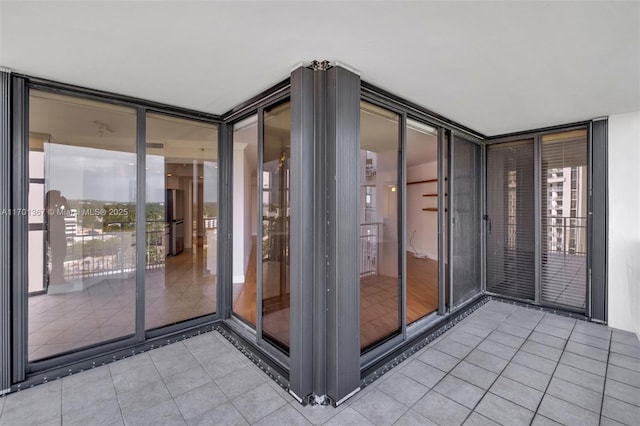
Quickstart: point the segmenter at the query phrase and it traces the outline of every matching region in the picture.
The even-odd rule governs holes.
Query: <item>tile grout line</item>
[[[550,374],[550,379],[546,387],[535,411],[536,416],[537,415],[541,405],[544,398],[547,394],[548,389],[553,379],[561,359],[564,354],[567,345],[577,322],[574,322],[569,335],[562,350],[562,354],[561,354],[551,375]],[[533,419],[531,420],[530,426],[532,425]],[[564,401],[572,405],[569,401]],[[535,415],[534,418],[535,420]]]
[[[610,333],[609,350],[607,356],[607,360],[605,368],[605,373],[602,392],[601,404],[600,409],[599,421],[600,425],[602,423],[603,413],[604,400],[605,396],[605,392],[607,385],[607,376],[609,364],[609,360],[611,352],[611,348],[613,337],[613,332]]]
[[[435,366],[419,360],[417,356],[413,361],[419,361],[436,369],[440,371],[445,373],[443,377],[439,380],[432,386],[428,388],[428,390],[423,397],[420,398],[408,407],[408,411],[412,410],[415,405],[430,392],[433,391],[442,396],[448,399],[451,399],[441,394],[434,389],[437,385],[449,375],[464,359],[468,354],[464,358],[460,358],[456,364],[447,372],[440,369]],[[470,315],[458,322],[452,327],[447,330],[438,337],[439,338],[445,336],[447,332],[454,332],[456,331],[455,327],[463,323],[464,320],[470,318]],[[442,341],[437,341],[433,347],[429,348],[429,344],[433,343],[432,341],[424,347],[432,350],[435,350],[443,354],[450,356],[450,357],[458,359],[458,358],[452,355],[446,353],[437,349],[437,345]],[[474,347],[471,347],[471,351],[477,348],[477,347],[486,337],[478,344]],[[464,346],[470,347],[470,346],[454,341],[456,343],[460,344]],[[455,401],[452,401],[459,405],[461,405],[465,408],[468,408]],[[474,313],[479,311],[477,309]],[[402,373],[399,370],[398,373]],[[475,337],[480,337],[479,335]],[[419,352],[415,352],[417,353],[413,355],[415,355]],[[462,378],[458,380],[463,380]],[[386,394],[383,390],[382,392]],[[424,386],[424,384],[420,383],[421,384]],[[411,377],[408,378],[412,379]]]
[[[431,391],[445,378],[463,361],[466,356],[466,354],[464,358],[459,359],[456,357],[452,355],[439,350],[436,346],[442,341],[438,341],[433,347],[429,348],[430,349],[435,350],[441,353],[457,359],[459,360],[458,361],[448,372],[446,372],[438,368],[437,367],[427,363],[419,360],[419,356],[415,358],[415,361],[419,361],[436,369],[445,373],[445,375],[432,386],[429,389],[425,394],[425,396]],[[465,319],[469,318],[469,316],[460,321],[440,336],[438,337],[445,336],[446,332],[454,332],[456,331],[455,327],[461,325]],[[469,347],[473,350],[477,347],[477,344],[474,348],[456,341],[453,342],[460,344],[464,346]],[[412,409],[417,403],[421,398],[420,398],[409,407],[409,409]],[[428,348],[429,345],[424,346]],[[436,390],[435,392],[439,394]],[[478,311],[473,311],[476,312]]]
[[[507,367],[512,361],[515,357],[520,351],[522,347],[527,341],[528,337],[531,335],[542,319],[547,314],[543,314],[536,322],[535,326],[531,330],[527,336],[520,345],[516,350],[514,354],[507,361],[507,363],[496,376],[494,380],[484,393],[482,397],[478,401],[470,412],[465,419],[463,423],[467,421],[471,415],[476,409],[480,403],[486,396],[489,393],[499,398],[504,399],[504,398],[489,391],[491,388],[502,375],[502,374]],[[506,320],[517,308],[516,304],[513,310],[510,312],[500,324],[499,326],[495,328],[492,332],[497,330]],[[488,339],[488,337],[491,333],[484,338],[483,342]],[[520,405],[512,401],[509,401],[510,402],[521,407]],[[499,423],[492,419],[489,420]],[[477,413],[478,415],[482,415],[481,413]],[[534,411],[534,418],[536,413]],[[500,343],[499,341],[494,343]],[[518,336],[513,336],[516,337],[522,337]],[[485,352],[480,349],[480,351]],[[495,356],[497,355],[489,354]],[[508,333],[504,333],[507,334],[512,334]],[[474,365],[476,364],[471,363]],[[524,407],[523,408],[528,409]],[[493,340],[488,340],[491,341]],[[487,416],[482,416],[485,417]],[[533,422],[533,417],[532,420]]]
[[[207,375],[211,380],[211,383],[214,383],[220,390],[224,394],[228,401],[226,401],[218,406],[206,411],[205,413],[215,409],[228,402],[232,405],[232,406],[248,424],[252,424],[248,420],[244,415],[233,402],[233,401],[222,388],[220,388],[216,381],[209,373],[199,360],[187,345],[184,345],[189,352],[194,358],[199,366],[204,370]],[[224,343],[221,341],[217,342],[222,345]],[[207,385],[205,383],[199,387]],[[182,411],[178,408],[182,416]],[[185,423],[189,424],[185,418]],[[172,397],[175,403],[175,399],[172,395]],[[232,375],[233,372],[227,373]],[[244,356],[241,352],[240,356]],[[215,334],[213,338],[216,338]],[[225,375],[220,377],[225,377]],[[184,393],[191,392],[189,391]]]
[[[118,405],[118,409],[120,413],[121,419],[124,425],[125,424],[126,424],[123,412],[122,413],[122,408],[120,404],[120,398],[118,397],[118,393],[116,389],[115,388],[115,384],[113,380],[113,375],[110,366],[107,364],[105,364],[105,368],[109,371],[109,375],[115,396],[116,401]]]
[[[545,314],[543,314],[537,322],[536,320],[536,324],[531,330],[527,336],[523,341],[509,360],[506,360],[507,362],[500,372],[500,373],[496,374],[496,377],[491,384],[484,392],[482,396],[467,415],[464,420],[463,423],[467,421],[471,415],[471,414],[476,413],[476,409],[480,403],[485,397],[488,393],[492,393],[491,394],[496,396],[496,397],[504,399],[499,395],[495,395],[494,393],[490,392],[491,387],[496,383],[501,376],[502,378],[502,372],[506,369],[509,364],[518,353],[522,347],[527,341],[527,340],[531,334],[535,329],[543,318],[544,318]],[[510,317],[517,308],[519,306],[515,305],[514,306],[514,307],[508,315],[502,320],[498,326],[491,331],[478,345],[479,346],[495,331]],[[487,417],[480,414],[482,413],[477,413],[477,414],[483,417]],[[511,401],[509,401],[516,405],[520,406],[519,404],[515,404],[515,402]],[[479,351],[484,352],[482,349],[478,349]],[[479,368],[483,368],[484,367],[476,366]],[[490,355],[496,356],[497,355],[489,354]],[[488,420],[494,421],[496,421],[492,419]],[[509,333],[504,333],[507,334],[512,335]],[[521,337],[519,336],[513,336],[516,337]],[[471,363],[469,364],[476,365],[472,363]],[[524,407],[522,407],[526,409],[528,408]],[[501,343],[499,342],[494,342],[497,343]],[[533,421],[533,418],[530,420]],[[535,414],[534,412],[534,416],[535,418]],[[493,340],[488,340],[491,341]],[[467,356],[469,355],[468,353]],[[466,355],[465,358],[466,360]],[[499,358],[501,357],[496,357]],[[491,370],[486,370],[489,371]]]
[[[179,412],[182,419],[187,425],[189,423],[180,409],[174,397],[169,390],[165,381],[166,378],[162,376],[151,354],[149,354],[149,357],[156,370],[165,389],[169,393],[170,399],[174,404]],[[186,345],[184,345],[183,341],[176,341],[160,347],[154,349],[159,349],[168,347],[170,345],[174,345],[180,342],[191,354],[191,352]],[[163,403],[163,402],[155,405],[154,407]],[[195,355],[194,358],[195,360]],[[197,358],[196,361],[197,363]]]

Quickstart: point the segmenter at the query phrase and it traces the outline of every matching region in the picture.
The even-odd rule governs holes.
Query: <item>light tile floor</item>
[[[446,333],[357,394],[338,408],[302,406],[257,368],[218,333],[212,332],[0,398],[0,425],[55,424],[103,425],[256,424],[264,425],[305,424],[349,425],[495,425],[598,425],[640,425],[640,343],[634,334],[491,300]]]

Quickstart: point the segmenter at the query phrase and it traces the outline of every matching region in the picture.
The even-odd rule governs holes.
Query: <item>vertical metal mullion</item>
[[[447,273],[446,269],[447,265],[445,254],[445,244],[447,236],[445,232],[447,228],[445,218],[446,218],[445,211],[447,207],[448,197],[445,197],[446,191],[445,174],[445,162],[447,158],[445,146],[446,142],[446,136],[444,128],[439,128],[438,133],[437,158],[437,204],[438,208],[437,215],[438,255],[438,314],[443,316],[446,312],[446,277]]]
[[[453,181],[455,176],[454,167],[454,155],[455,151],[454,132],[449,130],[448,135],[448,188],[448,230],[447,234],[448,242],[448,275],[449,281],[448,285],[449,297],[449,304],[448,311],[451,312],[454,304],[454,293],[453,286],[454,282],[453,265],[453,232],[454,216],[453,212],[454,200],[454,188]]]
[[[263,170],[264,140],[264,107],[259,107],[257,113],[258,140],[257,165],[257,209],[256,209],[258,224],[257,224],[256,253],[256,334],[257,342],[261,342],[263,326],[262,321],[262,297],[263,285],[262,262],[263,244],[262,240],[263,234],[263,222],[262,218],[263,212]]]
[[[216,311],[223,320],[231,317],[232,305],[232,277],[233,245],[232,232],[233,210],[233,135],[232,126],[224,123],[218,126],[218,175],[219,213],[217,243],[218,278],[217,285],[217,302]]]
[[[535,270],[534,274],[535,296],[535,303],[540,304],[542,295],[541,283],[541,275],[542,231],[542,169],[541,146],[541,137],[538,135],[534,137],[534,190],[534,219],[535,223],[534,227],[535,243]]]
[[[407,220],[406,219],[406,204],[407,200],[406,191],[407,186],[406,157],[406,139],[407,115],[404,111],[401,116],[399,133],[400,143],[400,150],[398,158],[398,181],[397,196],[399,197],[397,217],[399,234],[398,237],[398,248],[400,257],[399,272],[401,280],[399,300],[401,305],[399,311],[399,319],[401,326],[401,335],[406,339],[406,330],[407,326],[406,321],[407,300],[406,285],[406,231]]]
[[[607,192],[608,184],[608,160],[607,153],[608,139],[607,132],[608,122],[606,118],[593,120],[591,127],[592,132],[591,157],[592,175],[591,187],[592,191],[591,218],[591,245],[590,250],[591,287],[590,291],[591,307],[590,315],[593,320],[601,322],[607,322],[607,231],[608,200]]]
[[[136,185],[136,286],[136,308],[135,319],[136,339],[139,343],[145,340],[145,283],[146,261],[146,110],[142,107],[137,107],[137,114],[136,148],[137,158]]]
[[[481,158],[480,173],[481,177],[480,192],[480,213],[479,211],[480,219],[480,250],[481,284],[480,288],[482,293],[486,291],[486,241],[487,237],[486,230],[486,221],[482,219],[487,213],[486,203],[487,185],[487,176],[486,174],[487,166],[486,144],[481,144]]]
[[[0,209],[3,213],[0,217],[0,233],[3,237],[0,241],[0,396],[9,391],[11,383],[11,305],[11,237],[11,217],[4,213],[11,208],[11,195],[8,189],[12,187],[11,182],[11,118],[12,114],[11,99],[11,74],[6,70],[0,68]]]
[[[326,374],[327,363],[326,342],[327,336],[326,329],[326,299],[327,295],[326,286],[326,257],[327,253],[326,236],[327,232],[326,209],[326,117],[327,71],[316,70],[314,74],[315,142],[314,204],[314,238],[316,250],[314,257],[314,289],[313,346],[313,361],[314,379],[313,390],[316,395],[327,395],[327,378]]]
[[[592,259],[593,237],[593,185],[593,160],[592,156],[593,144],[593,122],[590,122],[587,129],[587,165],[588,169],[587,174],[587,221],[586,225],[587,239],[587,245],[586,268],[587,274],[586,281],[586,316],[592,318]]]
[[[12,383],[24,381],[27,366],[28,320],[28,217],[23,215],[12,217],[11,246],[11,263],[9,289],[12,293],[11,306],[12,320],[11,351],[13,372],[11,379]],[[25,79],[15,77],[12,81],[12,106],[11,129],[12,145],[11,149],[12,167],[4,170],[12,170],[12,195],[9,207],[16,209],[28,208],[28,126],[29,94]]]

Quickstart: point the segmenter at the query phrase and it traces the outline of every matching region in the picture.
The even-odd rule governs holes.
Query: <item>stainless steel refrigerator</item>
[[[167,221],[169,228],[168,254],[171,256],[179,255],[184,249],[184,190],[169,189],[166,196],[167,216]]]

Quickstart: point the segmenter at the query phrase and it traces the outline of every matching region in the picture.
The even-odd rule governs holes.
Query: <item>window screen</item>
[[[535,299],[535,215],[534,174],[534,150],[533,139],[505,144],[489,145],[487,153],[487,258],[487,290],[499,294],[529,300]]]
[[[561,305],[583,311],[586,307],[587,225],[588,208],[587,195],[588,172],[587,161],[587,137],[586,130],[578,130],[544,135],[542,139],[541,154],[542,163],[541,174],[542,183],[541,204],[542,211],[541,272],[541,302],[545,304]]]

